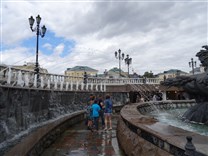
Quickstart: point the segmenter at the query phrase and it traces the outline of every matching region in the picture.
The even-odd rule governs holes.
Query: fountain
[[[183,87],[186,92],[190,95],[190,97],[196,100],[197,105],[194,106],[190,108],[185,112],[183,116],[184,120],[189,121],[200,123],[202,123],[208,125],[208,45],[204,45],[206,46],[202,46],[203,49],[199,51],[196,55],[199,59],[200,60],[203,67],[205,67],[205,73],[189,76],[178,76],[175,78],[169,78],[164,81],[165,82],[160,83],[165,86],[172,86]]]

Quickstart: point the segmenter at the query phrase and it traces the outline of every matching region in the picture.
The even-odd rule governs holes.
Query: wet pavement
[[[82,122],[75,125],[67,130],[61,135],[59,139],[43,152],[42,156],[123,156],[125,155],[119,147],[117,140],[116,133],[116,129],[118,116],[114,114],[113,119],[113,128],[114,129],[105,131],[103,130],[98,130],[98,132],[92,132],[89,130],[87,130],[87,126]]]

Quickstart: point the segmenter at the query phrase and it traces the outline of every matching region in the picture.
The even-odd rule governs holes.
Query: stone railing
[[[158,122],[155,118],[144,114],[148,113],[146,112],[151,112],[153,109],[151,101],[150,103],[140,103],[127,105],[122,108],[121,113],[121,117],[118,123],[117,132],[118,142],[120,143],[121,147],[127,155],[139,155],[143,156],[150,155],[163,155],[170,156],[168,155],[183,156],[187,156],[185,153],[187,149],[185,148],[187,144],[186,139],[187,136],[191,136],[193,139],[193,143],[196,149],[194,152],[195,155],[200,156],[207,156],[208,151],[208,147],[207,143],[208,141],[208,137],[204,136],[191,132],[172,126]],[[195,100],[185,101],[185,100],[180,102],[178,101],[163,101],[154,105],[158,108],[165,109],[188,107],[195,105]]]
[[[87,78],[87,82],[85,85],[83,82],[83,77],[77,77],[61,75],[56,74],[42,73],[39,74],[39,78],[37,81],[37,75],[33,72],[35,71],[23,70],[11,67],[6,67],[2,68],[1,66],[0,77],[0,84],[3,85],[7,85],[25,87],[44,88],[48,89],[61,90],[74,90],[97,91],[101,91],[105,92],[106,90],[106,86],[109,85],[116,85],[137,84],[159,84],[163,80],[156,78],[144,78],[146,79],[140,78],[107,78],[93,77],[89,77]]]

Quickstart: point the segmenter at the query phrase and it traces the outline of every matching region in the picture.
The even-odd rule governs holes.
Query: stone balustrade
[[[154,104],[152,102],[146,103],[140,103],[127,105],[123,107],[120,113],[121,117],[118,122],[117,133],[118,141],[124,151],[128,155],[133,155],[138,156],[136,155],[144,156],[148,155],[157,156],[168,156],[172,155],[179,156],[185,156],[186,137],[190,135],[193,139],[192,141],[195,147],[196,147],[195,156],[207,156],[208,150],[208,137],[204,136],[191,132],[169,125],[160,123],[158,120],[146,114],[156,109],[150,106]],[[184,99],[180,101],[161,101],[153,106],[160,109],[171,109],[175,108],[188,107],[192,106],[196,104],[194,100],[185,101]]]
[[[87,85],[83,83],[83,77],[77,77],[61,75],[57,74],[41,73],[39,74],[39,78],[37,81],[37,76],[34,71],[22,70],[16,68],[10,67],[6,67],[0,70],[0,84],[2,85],[6,85],[24,87],[30,87],[47,89],[58,90],[69,90],[74,91],[74,90],[95,91],[101,91],[105,92],[106,90],[106,86],[115,85],[137,84],[160,84],[161,80],[162,79],[154,78],[144,78],[146,79],[140,78],[108,78],[92,77],[88,77],[87,81]]]

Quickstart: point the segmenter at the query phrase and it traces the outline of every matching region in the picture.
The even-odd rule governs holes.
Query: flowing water
[[[208,136],[208,126],[206,125],[201,124],[193,123],[182,121],[182,116],[185,112],[188,109],[184,109],[184,108],[182,109],[176,109],[170,110],[160,111],[160,113],[159,113],[156,111],[150,113],[150,115],[154,116],[156,118],[162,123],[164,123],[170,125],[186,130],[194,132],[199,134]]]

